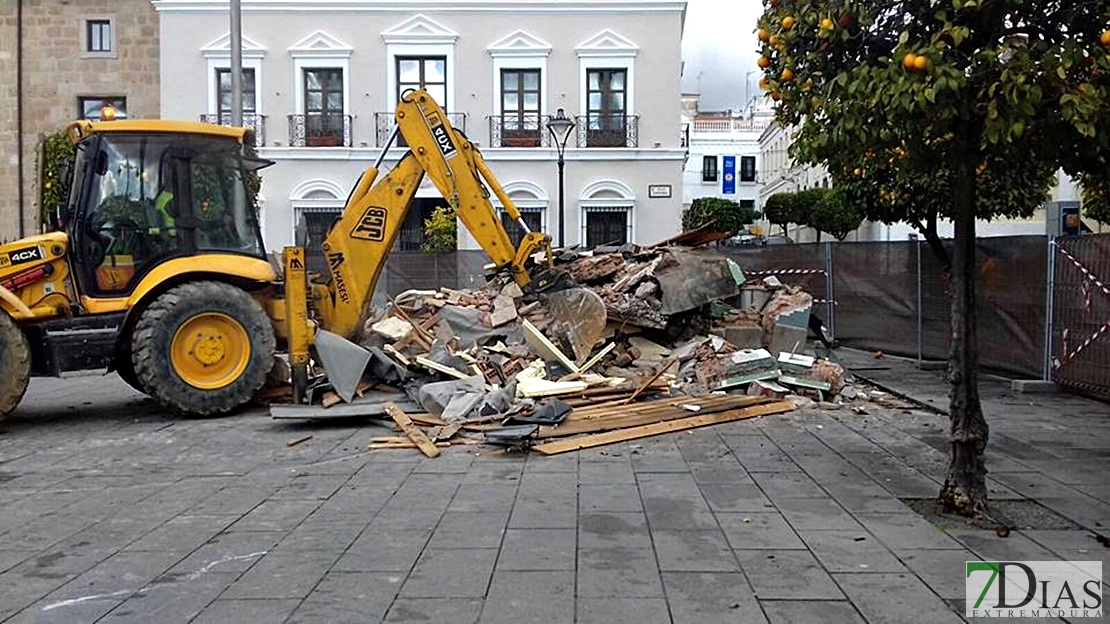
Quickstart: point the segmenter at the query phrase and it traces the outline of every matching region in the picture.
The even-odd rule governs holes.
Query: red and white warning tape
[[[827,272],[823,269],[781,269],[777,270],[743,271],[747,275],[790,275],[813,274],[824,274]]]
[[[1061,246],[1057,246],[1060,253],[1076,266],[1086,279],[1093,283],[1106,295],[1110,295],[1110,287],[1108,287],[1104,284],[1093,274],[1077,259],[1065,249]]]
[[[1068,330],[1064,329],[1062,337],[1063,349],[1066,354],[1062,360],[1058,360],[1055,364],[1055,368],[1059,368],[1073,360],[1087,347],[1102,336],[1110,331],[1110,321],[1107,321],[1097,330],[1073,351],[1068,354]]]

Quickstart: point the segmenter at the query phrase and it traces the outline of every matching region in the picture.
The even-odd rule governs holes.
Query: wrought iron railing
[[[638,147],[638,116],[621,114],[596,114],[580,115],[575,118],[577,129],[577,147]]]
[[[376,136],[376,145],[381,148],[388,139],[394,123],[394,113],[390,112],[379,112],[375,114]],[[466,113],[454,112],[447,112],[449,123],[457,130],[465,134],[466,130]],[[407,147],[403,136],[398,135],[397,147]]]
[[[326,113],[308,113],[288,115],[289,127],[289,147],[352,147],[352,136],[351,129],[353,116],[349,115]]]
[[[490,128],[490,147],[548,147],[552,146],[550,133],[547,129],[547,124],[552,115],[525,114],[502,114],[488,116]]]
[[[265,115],[250,113],[243,113],[243,125],[241,126],[254,133],[255,144],[258,148],[265,145]],[[227,126],[232,126],[230,113],[223,114],[206,114],[200,115],[200,121],[213,124]]]

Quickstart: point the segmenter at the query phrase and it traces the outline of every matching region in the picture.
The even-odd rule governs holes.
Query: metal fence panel
[[[1110,234],[1058,238],[1055,246],[1052,341],[1053,345],[1052,378],[1058,384],[1110,398]]]
[[[834,246],[833,259],[833,278],[837,301],[836,316],[837,339],[843,344],[874,350],[907,355],[915,355],[917,346],[917,255],[916,242],[892,242],[839,243]]]

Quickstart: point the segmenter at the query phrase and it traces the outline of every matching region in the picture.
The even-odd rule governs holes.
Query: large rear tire
[[[0,311],[0,419],[7,417],[15,410],[24,395],[29,381],[31,369],[31,357],[29,344],[24,333],[5,312]]]
[[[207,281],[190,283],[175,287],[158,297],[141,315],[133,333],[131,346],[135,375],[141,387],[167,409],[184,415],[209,416],[228,413],[245,404],[264,386],[273,361],[275,341],[272,325],[261,305],[240,288],[224,283]]]

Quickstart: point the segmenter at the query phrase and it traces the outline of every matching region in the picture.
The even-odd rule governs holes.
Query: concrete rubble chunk
[[[655,271],[655,277],[659,284],[661,295],[661,314],[669,315],[694,309],[716,300],[724,299],[737,295],[739,290],[736,280],[728,264],[728,259],[716,253],[703,250],[691,250],[673,249],[669,251],[675,260],[675,265]]]
[[[376,334],[390,340],[395,341],[399,340],[409,333],[413,328],[412,324],[405,320],[394,316],[389,316],[371,326],[371,331]]]
[[[494,308],[490,316],[490,325],[495,328],[505,324],[518,318],[517,310],[513,298],[505,295],[498,295],[494,300],[493,304]]]
[[[597,281],[610,276],[625,268],[626,264],[621,254],[611,253],[610,254],[598,255],[591,258],[580,260],[567,266],[566,270],[570,277],[579,283],[588,283]]]

